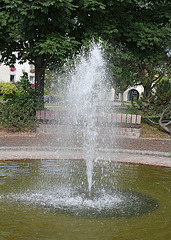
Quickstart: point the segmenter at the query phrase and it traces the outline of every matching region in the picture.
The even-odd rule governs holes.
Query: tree
[[[140,100],[138,100],[137,104],[139,109],[142,113],[144,118],[148,120],[151,123],[159,125],[162,128],[168,133],[171,135],[171,128],[169,128],[169,125],[171,125],[171,83],[169,79],[165,80],[163,80],[157,83],[154,89],[154,90],[149,93],[148,98],[144,93]]]
[[[16,57],[22,62],[27,60],[31,63],[35,64],[35,82],[36,90],[39,94],[39,101],[43,104],[44,86],[44,79],[45,69],[47,65],[51,60],[53,53],[58,61],[67,57],[69,53],[74,53],[73,49],[75,48],[78,43],[74,38],[69,36],[69,29],[74,27],[73,19],[70,18],[71,12],[75,7],[72,1],[65,1],[67,0],[59,1],[32,1],[19,1],[21,0],[12,1],[4,0],[3,3],[3,16],[8,14],[7,23],[4,29],[9,29],[9,39],[4,39],[2,46],[2,58],[8,63],[16,60],[12,54],[13,51],[16,51],[20,54]]]
[[[116,44],[114,45],[108,44],[107,47],[106,51],[106,55],[108,60],[107,62],[107,66],[109,70],[109,73],[111,86],[114,86],[114,88],[116,92],[121,94],[121,100],[122,104],[124,104],[123,99],[123,94],[129,87],[134,86],[137,84],[137,63],[134,56],[133,55],[126,47],[120,44]]]
[[[137,21],[132,25],[133,29],[131,33],[129,29],[125,29],[124,37],[128,35],[131,37],[126,38],[126,43],[128,47],[134,54],[137,59],[138,66],[139,84],[144,86],[144,93],[146,97],[150,94],[152,90],[156,85],[164,76],[168,74],[169,69],[171,65],[170,53],[171,45],[170,25],[171,21],[171,10],[170,6],[169,1],[165,0],[166,1],[142,1],[143,7],[141,4],[142,11],[138,11]],[[143,17],[146,15],[146,18]]]
[[[125,44],[141,61],[150,62],[149,56],[163,56],[167,49],[169,40],[169,22],[170,18],[169,7],[169,1],[165,1],[125,0],[119,0],[115,1],[111,0],[46,0],[0,0],[0,6],[1,10],[0,17],[0,35],[2,58],[6,63],[13,63],[17,58],[22,62],[28,60],[35,65],[35,70],[36,90],[39,94],[39,101],[43,104],[44,80],[45,68],[51,63],[58,63],[62,61],[67,57],[72,55],[81,45],[90,40],[93,36],[98,38],[99,36],[112,42],[114,41]],[[16,57],[13,53],[15,50],[20,54]]]
[[[143,86],[144,88],[144,93],[146,97],[148,97],[152,90],[155,88],[156,84],[162,80],[164,76],[168,76],[169,74],[169,70],[171,66],[169,57],[168,59],[167,62],[162,61],[157,63],[152,62],[154,61],[149,62],[145,62],[143,61],[138,63],[138,68],[139,84]]]
[[[86,28],[92,28],[92,22],[89,26],[85,24],[83,28],[82,25],[87,17],[87,11],[90,10],[90,12],[101,11],[103,4],[98,1],[90,0],[86,1],[62,0],[47,0],[43,1],[37,0],[16,0],[12,1],[8,0],[1,0],[1,25],[0,29],[2,34],[0,35],[1,41],[1,46],[2,58],[7,64],[15,62],[16,58],[20,60],[21,63],[27,60],[31,63],[35,65],[35,88],[39,95],[39,100],[43,106],[44,83],[45,68],[52,62],[61,62],[69,56],[72,56],[81,45],[82,44],[82,40],[88,37]],[[13,54],[14,50],[18,52],[18,57]]]
[[[120,9],[122,6],[123,14],[124,15],[120,15],[120,11],[114,13],[114,9],[119,9],[116,6],[115,1],[108,3],[112,5],[110,9],[111,14],[107,15],[110,21],[112,21],[113,27],[109,35],[108,33],[109,41],[113,46],[116,41],[116,31],[120,36],[120,42],[130,51],[134,58],[137,63],[137,72],[139,76],[139,81],[137,78],[137,84],[143,85],[146,96],[151,92],[153,87],[155,87],[155,83],[159,82],[162,78],[162,77],[166,75],[171,64],[170,54],[171,44],[170,26],[171,20],[171,12],[170,1],[165,0],[163,1],[158,0],[146,1],[141,1],[124,1],[121,7],[120,3]],[[126,24],[120,24],[125,17]],[[116,14],[118,17],[116,22]],[[115,15],[111,16],[113,12]],[[124,12],[127,11],[127,14]]]

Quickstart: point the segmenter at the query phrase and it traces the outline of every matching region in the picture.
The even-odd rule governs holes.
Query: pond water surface
[[[54,240],[58,239],[65,240],[90,240],[88,239],[107,240],[166,240],[171,239],[170,227],[171,201],[171,195],[170,191],[171,181],[171,170],[168,168],[140,165],[120,164],[114,162],[96,161],[94,168],[92,193],[88,193],[88,189],[86,177],[86,167],[84,161],[72,160],[34,160],[30,161],[8,161],[0,162],[0,239],[3,240],[39,240]]]

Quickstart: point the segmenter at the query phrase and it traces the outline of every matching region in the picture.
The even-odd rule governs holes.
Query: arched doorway
[[[136,101],[139,99],[139,92],[135,89],[131,89],[128,93],[128,101],[133,101],[131,100]]]

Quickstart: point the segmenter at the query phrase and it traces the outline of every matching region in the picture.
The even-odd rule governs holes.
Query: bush
[[[0,109],[0,120],[3,127],[11,131],[16,131],[31,130],[35,129],[36,123],[36,117],[33,109],[31,112],[30,109],[25,108],[25,106],[21,106],[20,104],[15,103],[7,106],[6,104],[1,104]]]
[[[5,103],[1,104],[0,111],[0,122],[3,127],[9,130],[14,131],[22,131],[27,129],[30,130],[35,128],[36,124],[36,111],[39,107],[37,100],[37,97],[35,92],[31,87],[30,83],[29,82],[27,73],[24,72],[19,83],[17,85],[17,89],[14,93],[5,94],[4,98],[6,101]]]
[[[16,85],[12,83],[8,82],[0,82],[0,94],[4,96],[6,95],[13,94],[14,93],[16,89]]]

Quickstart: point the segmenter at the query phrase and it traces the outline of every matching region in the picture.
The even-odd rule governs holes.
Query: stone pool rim
[[[51,159],[55,160],[64,159],[81,160],[85,159],[84,154],[80,148],[60,148],[50,147],[52,148],[46,147],[0,147],[0,162],[4,161],[25,160],[51,160]],[[139,164],[148,165],[171,168],[171,158],[169,153],[160,152],[144,151],[129,151],[122,149],[110,149],[106,150],[102,149],[98,153],[97,158],[103,160],[107,160],[110,152],[110,160],[113,161],[134,164]]]

